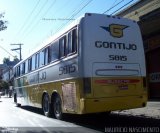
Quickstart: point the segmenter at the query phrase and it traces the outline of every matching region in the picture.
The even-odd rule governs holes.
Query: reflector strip
[[[100,84],[123,84],[136,83],[140,82],[140,80],[136,79],[104,79],[102,80],[95,80],[95,83]]]

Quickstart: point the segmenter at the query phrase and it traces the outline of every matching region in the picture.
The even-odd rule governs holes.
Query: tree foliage
[[[9,83],[3,80],[0,80],[0,90],[8,90],[9,88]]]
[[[18,63],[20,60],[16,57],[18,56],[15,56],[13,61]]]
[[[10,58],[8,58],[4,57],[3,62],[3,64],[7,64],[7,66],[10,61]]]
[[[8,89],[9,87],[9,83],[5,81],[2,80],[0,86],[1,87],[5,89]]]
[[[6,21],[1,18],[4,18],[4,13],[0,13],[0,31],[5,30],[7,27],[7,21]]]

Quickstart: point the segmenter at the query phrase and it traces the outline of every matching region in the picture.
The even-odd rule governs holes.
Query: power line
[[[82,1],[78,6],[79,7],[83,5],[83,3],[87,2],[86,1]],[[66,21],[68,19],[69,21],[71,17],[69,15],[67,18],[66,16]],[[77,9],[77,7],[71,12],[74,13],[75,13]],[[62,9],[64,9],[63,7]],[[60,11],[62,11],[61,9]],[[55,12],[57,12],[56,10]],[[67,1],[67,3],[68,3],[68,2]],[[66,7],[66,4],[65,5]],[[59,9],[58,8],[58,10],[59,10]]]
[[[78,4],[78,7],[77,6],[74,8],[74,10],[71,11],[71,13],[69,13],[70,14],[72,13],[73,14],[76,13],[77,9],[79,9],[81,6],[83,6],[83,4],[87,2],[82,0],[82,2],[80,4]],[[72,17],[69,15],[65,18],[70,19]],[[64,25],[65,23],[62,24],[60,27]],[[79,7],[79,8],[78,7]],[[58,28],[57,29],[58,29]]]
[[[115,0],[111,7],[114,6],[117,1],[118,0]]]
[[[43,16],[47,14],[51,8],[55,5],[56,1],[57,0],[54,0],[46,11]]]
[[[82,5],[84,6],[79,9],[78,8],[78,12],[77,10],[74,14],[71,15],[68,21],[60,26],[56,31],[57,33],[59,31],[68,23],[80,12],[94,0],[90,0],[86,3],[84,4],[86,5]]]
[[[30,31],[25,35],[27,36],[24,36],[24,38],[28,36],[27,35],[33,31],[33,29],[34,29],[38,26],[39,22],[39,21],[38,19],[37,23],[35,23],[34,27],[33,25]],[[50,7],[54,7],[53,6],[56,2],[56,0],[54,0],[50,6],[42,16],[46,16],[44,15],[48,13],[48,11],[52,8]],[[48,1],[49,0],[47,0],[47,1]]]
[[[18,32],[17,32],[16,36],[23,31],[23,30],[27,23],[26,23],[31,17],[34,11],[35,11],[41,0],[39,0],[34,7],[31,12],[27,17],[25,20],[25,21]]]
[[[39,15],[41,13],[44,7],[46,6],[46,4],[47,4],[48,0],[45,1],[45,3],[42,5],[39,11],[38,11],[38,13],[35,15],[35,17],[32,19],[32,21],[29,23],[28,27],[25,28],[28,29],[30,28],[31,29],[34,27],[32,26],[32,28],[30,28],[31,27],[31,23],[33,23],[33,19],[36,20]],[[30,32],[26,32],[26,34],[23,35],[23,40]],[[35,22],[35,21],[34,21]],[[29,27],[29,28],[28,27]],[[25,30],[26,31],[26,30]],[[29,30],[28,31],[29,31]]]
[[[55,11],[51,11],[55,14],[57,11],[59,13],[63,11],[64,8],[65,10],[64,5],[65,7],[72,2],[71,0],[69,1],[67,1],[61,6],[62,8],[55,9]],[[40,42],[39,40],[39,43],[36,44],[35,47],[41,43],[42,43],[42,41],[44,41],[47,37],[48,39],[48,32],[43,38],[43,40],[42,38]],[[48,25],[49,28],[47,29],[51,29],[52,25]],[[47,15],[48,11],[43,17],[42,20],[43,20],[44,17],[45,19],[45,15]],[[53,5],[54,2],[53,2],[51,7],[53,7],[54,3]],[[59,10],[60,9],[62,10]]]
[[[13,57],[16,57],[14,56],[4,48],[0,45],[1,49],[2,49],[7,53]]]
[[[82,4],[86,4],[86,1],[82,1],[78,6],[79,8],[76,7],[71,13],[72,13],[72,15],[76,13],[76,11],[80,9],[82,5],[83,7],[84,5]],[[71,16],[66,17],[69,18],[71,18]]]
[[[80,3],[80,7],[81,5],[84,7],[84,6],[87,6],[88,5],[88,1],[86,5],[86,1],[83,1]],[[61,25],[60,29],[56,30],[59,31],[63,27],[64,24]],[[77,8],[75,10],[72,11],[75,15]],[[28,32],[28,35],[33,30],[33,28],[30,30],[30,32]],[[85,3],[85,5],[82,5],[83,3]],[[37,24],[34,26],[35,27],[37,26]],[[92,0],[90,0],[91,2]],[[70,18],[71,18],[72,16]],[[65,23],[65,24],[67,24]],[[89,2],[90,3],[90,2]],[[79,6],[78,6],[79,7]],[[70,21],[70,20],[69,20]],[[68,22],[67,22],[68,23]]]
[[[106,13],[117,6],[118,5],[124,1],[125,0],[122,0],[116,4],[112,6],[107,10],[104,12],[102,13],[105,14]],[[117,0],[114,2],[115,4]]]
[[[87,6],[94,0],[91,0],[89,1],[80,9],[74,14],[70,17],[72,19],[73,18],[79,13]],[[70,21],[70,20],[69,19],[69,21]]]
[[[130,1],[115,11],[110,14],[111,15],[112,15],[123,8],[128,5],[135,0],[132,0]]]
[[[52,12],[55,14],[55,12],[58,12],[59,13],[65,10],[66,12],[66,8],[68,4],[71,4],[69,6],[70,8],[72,4],[69,3],[73,2],[71,0],[67,1],[63,4],[64,5],[59,8],[55,10],[57,11]],[[62,8],[61,9],[61,7],[62,7]],[[64,7],[65,7],[65,8],[64,9]],[[59,10],[60,9],[62,10]]]

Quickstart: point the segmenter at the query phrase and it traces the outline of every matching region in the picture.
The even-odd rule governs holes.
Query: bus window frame
[[[40,55],[38,51],[35,55],[35,70],[39,68],[39,61]]]
[[[72,31],[72,49],[74,45],[73,46],[73,41],[74,39],[76,43],[75,47],[76,46],[75,50],[71,52],[74,53],[72,54],[77,53],[78,49],[77,50],[78,46],[78,32],[77,28],[74,28]],[[73,34],[74,30],[76,30],[76,34],[74,35],[76,35],[76,39],[73,38]]]
[[[67,39],[66,34],[62,36],[59,40],[59,59],[62,59],[66,57],[67,56],[66,51],[66,47]],[[62,48],[61,44],[62,44],[64,44],[63,49],[62,51]],[[64,40],[64,43],[61,43],[61,40]],[[63,51],[63,56],[62,54]]]
[[[32,71],[32,57],[31,57],[29,58],[28,59],[28,73]]]
[[[59,50],[60,52],[59,47],[60,49],[59,44],[59,40],[59,39],[52,42],[51,43],[49,48],[51,49],[49,49],[50,53],[49,51],[50,55],[50,61],[51,59],[50,63],[52,63],[58,61],[59,61],[60,57],[60,55]],[[58,51],[57,55],[58,57],[54,59],[52,59],[52,53],[53,55],[52,50],[53,50],[52,46],[53,48],[55,44],[56,50],[58,47]]]
[[[31,59],[32,57],[31,61],[32,63],[31,64],[32,68],[31,66],[31,71],[37,70],[36,69],[35,65],[36,67],[35,62],[36,64],[35,60],[36,62],[36,55],[35,54],[33,55],[32,55]]]
[[[20,77],[20,66],[19,64],[16,68],[16,77]]]
[[[78,31],[77,27],[75,27],[69,31],[67,35],[67,44],[68,42],[68,37],[70,33],[71,35],[71,48],[72,48],[70,52],[69,45],[68,43],[68,55],[66,56],[70,56],[76,54],[78,50]],[[76,47],[74,51],[73,50],[73,38],[74,40],[73,35],[73,31],[76,30],[76,42],[75,40],[76,44]]]
[[[25,63],[25,74],[27,74],[29,72],[28,69],[28,59],[24,61]]]
[[[45,49],[44,47],[44,65],[48,65],[50,62],[50,61],[49,57],[50,59],[49,54],[49,47],[48,45]]]
[[[20,75],[24,75],[25,73],[25,62],[23,62],[19,65],[21,66],[20,69]]]
[[[39,55],[39,68],[43,67],[44,65],[45,67],[45,55],[44,57],[45,53],[45,49],[43,48],[44,49],[40,50]],[[43,64],[40,63],[42,63],[41,60],[42,52],[43,54]]]

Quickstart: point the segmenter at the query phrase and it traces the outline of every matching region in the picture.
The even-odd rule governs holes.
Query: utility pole
[[[19,51],[20,57],[20,62],[22,60],[22,56],[21,51],[22,47],[21,49],[21,45],[24,45],[22,44],[9,44],[12,45],[19,45],[19,48],[11,49],[13,51],[19,50],[20,52]]]

